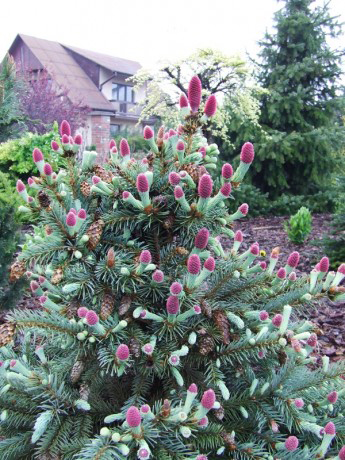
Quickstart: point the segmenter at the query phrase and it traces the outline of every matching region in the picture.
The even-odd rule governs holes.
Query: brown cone
[[[193,163],[189,163],[191,164],[183,165],[183,170],[187,172],[192,178],[194,181],[195,182],[197,183],[203,174],[207,173],[207,171],[205,167],[201,165],[202,166],[197,165]]]
[[[97,246],[98,245],[102,235],[104,225],[105,225],[103,220],[99,219],[92,223],[86,233],[89,237],[89,242],[88,240],[87,246],[90,250],[94,250]]]
[[[0,347],[8,344],[13,341],[13,338],[15,333],[16,327],[15,323],[11,322],[6,322],[0,326]]]
[[[213,339],[209,336],[207,335],[202,337],[201,337],[198,343],[199,347],[199,353],[205,356],[207,355],[214,350],[215,346]]]
[[[71,382],[74,384],[78,381],[85,367],[85,363],[83,361],[77,360],[74,364],[71,370],[70,377]]]
[[[134,338],[131,338],[128,345],[130,352],[130,354],[136,358],[139,358],[141,354],[141,349],[140,344],[138,340]]]
[[[85,181],[83,181],[80,186],[81,194],[82,192],[83,196],[88,197],[90,195],[91,191],[91,187],[89,183]]]
[[[102,320],[106,320],[112,313],[114,309],[114,306],[115,300],[112,294],[110,293],[105,293],[103,297],[102,303],[101,306],[100,317]]]
[[[11,265],[10,272],[10,276],[9,278],[10,282],[14,282],[20,279],[24,274],[26,270],[25,267],[25,261],[23,260],[17,260]]]
[[[213,318],[217,328],[220,333],[222,337],[224,345],[225,344],[229,344],[230,342],[229,321],[224,311],[220,310],[217,310],[213,312]]]
[[[79,390],[79,394],[81,399],[87,401],[89,401],[88,400],[90,393],[90,389],[88,385],[86,384],[81,384]]]
[[[121,299],[119,308],[118,312],[120,316],[122,316],[127,313],[131,305],[132,300],[130,296],[123,296]]]
[[[51,278],[51,283],[55,285],[59,284],[63,278],[63,271],[61,267],[59,267],[55,269]]]
[[[109,171],[105,170],[101,165],[98,164],[94,166],[94,174],[101,178],[101,180],[107,183],[111,183],[112,182],[113,174]]]
[[[50,201],[50,199],[46,192],[45,192],[42,190],[40,190],[37,195],[37,198],[41,206],[41,207],[45,208],[49,207],[51,199]]]

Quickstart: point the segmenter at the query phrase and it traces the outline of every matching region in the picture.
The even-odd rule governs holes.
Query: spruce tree
[[[340,116],[344,111],[344,100],[341,85],[341,60],[345,50],[331,49],[329,37],[334,38],[342,32],[338,20],[330,15],[328,4],[317,7],[313,6],[314,0],[285,0],[284,7],[275,14],[275,31],[271,34],[267,33],[261,43],[260,60],[258,70],[258,79],[263,88],[269,91],[261,98],[262,110],[259,122],[265,133],[255,143],[258,162],[254,165],[253,178],[254,184],[272,195],[277,195],[284,191],[303,194],[315,191],[325,180],[332,169],[333,159],[332,154],[339,151],[344,144],[345,138],[344,127]]]
[[[300,256],[296,251],[276,270],[280,250],[273,248],[268,264],[259,258],[260,250],[257,243],[242,251],[243,233],[233,231],[234,221],[247,216],[248,206],[245,202],[236,210],[229,209],[224,202],[242,181],[254,158],[253,145],[248,142],[242,148],[240,165],[234,173],[230,164],[224,164],[219,175],[215,167],[219,153],[216,144],[208,145],[201,132],[202,124],[216,112],[216,100],[212,95],[201,110],[201,80],[193,76],[181,110],[181,123],[176,130],[160,128],[156,138],[151,127],[144,127],[144,136],[151,151],[140,161],[133,160],[127,141],[122,139],[118,148],[113,140],[110,145],[109,162],[104,165],[96,164],[97,152],[83,151],[81,164],[78,160],[80,137],[72,139],[67,121],[62,123],[59,150],[66,167],[54,172],[41,151],[34,149],[33,158],[40,175],[29,182],[37,191],[37,199],[32,199],[23,183],[18,182],[17,191],[26,203],[20,211],[40,213],[41,232],[27,241],[18,259],[26,265],[33,293],[41,299],[42,311],[12,311],[1,335],[0,399],[1,417],[0,457],[4,460],[32,459],[105,459],[213,460],[220,457],[239,459],[281,459],[344,458],[344,447],[337,456],[345,436],[343,363],[331,364],[325,355],[318,364],[314,352],[317,342],[317,331],[311,322],[298,319],[298,312],[325,295],[335,300],[345,297],[339,284],[345,276],[345,265],[341,265],[336,273],[328,271],[328,259],[324,257],[308,277],[295,275]],[[233,239],[232,249],[223,249],[221,235]]]

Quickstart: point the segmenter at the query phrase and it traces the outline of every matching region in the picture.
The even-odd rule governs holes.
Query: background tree
[[[336,18],[330,16],[328,5],[312,8],[313,0],[285,0],[285,6],[275,14],[275,32],[271,34],[267,33],[261,43],[260,61],[258,69],[258,80],[266,91],[261,100],[261,114],[259,122],[266,134],[255,141],[258,159],[253,177],[254,184],[273,195],[279,194],[284,190],[297,193],[315,189],[327,176],[332,169],[333,160],[332,153],[338,151],[344,143],[345,133],[339,115],[343,113],[344,103],[340,83],[342,74],[341,65],[343,50],[332,49],[328,39],[338,36],[341,32],[341,26]]]
[[[21,110],[18,99],[18,95],[20,91],[20,85],[16,78],[16,70],[14,61],[8,54],[1,63],[0,70],[0,142],[6,141],[6,140],[17,136],[23,127],[22,123]]]
[[[142,121],[153,115],[159,117],[165,124],[173,126],[179,123],[178,101],[181,93],[187,94],[188,83],[192,75],[198,75],[202,84],[204,100],[210,94],[217,95],[220,102],[225,98],[230,98],[235,108],[256,120],[257,112],[255,108],[255,101],[252,95],[252,89],[248,82],[250,75],[250,70],[245,61],[237,56],[228,56],[218,51],[210,49],[200,49],[185,59],[170,63],[163,63],[156,71],[141,69],[132,79],[137,87],[147,84],[147,97],[143,104],[141,116]],[[225,143],[227,139],[227,125],[230,118],[230,111],[225,111],[220,108],[209,127],[205,130],[212,131],[212,135],[218,135]]]
[[[74,102],[69,96],[69,91],[65,88],[54,85],[47,71],[43,70],[36,75],[29,71],[25,72],[22,77],[23,85],[23,89],[19,95],[20,106],[25,117],[25,124],[28,131],[35,133],[42,134],[51,130],[54,121],[60,123],[65,119],[69,119],[71,127],[72,133],[85,124],[86,118],[90,109],[81,102]]]

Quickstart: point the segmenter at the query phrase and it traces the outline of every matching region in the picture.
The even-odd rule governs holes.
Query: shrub
[[[312,217],[310,211],[305,207],[301,207],[298,212],[294,215],[290,217],[289,221],[284,223],[284,227],[288,235],[289,240],[294,243],[298,244],[302,244],[310,233],[312,228]]]
[[[294,252],[276,269],[279,254],[274,249],[266,262],[261,259],[258,243],[242,250],[243,234],[232,230],[234,221],[247,216],[248,206],[245,202],[237,210],[224,204],[233,187],[242,181],[254,158],[254,147],[249,141],[243,146],[240,165],[234,173],[231,165],[223,165],[221,175],[212,167],[218,162],[218,149],[203,137],[201,129],[216,108],[214,98],[206,105],[205,116],[199,108],[202,90],[198,77],[194,76],[189,84],[188,101],[181,110],[182,134],[160,130],[156,138],[151,127],[145,127],[144,136],[151,152],[140,161],[133,160],[127,140],[122,139],[118,148],[112,141],[109,162],[102,166],[96,163],[96,153],[85,151],[80,163],[76,144],[63,143],[61,155],[68,160],[68,169],[53,174],[41,155],[35,157],[41,174],[37,199],[30,199],[22,183],[17,188],[29,211],[34,209],[41,214],[36,235],[27,240],[18,260],[30,270],[31,289],[42,305],[42,310],[16,310],[7,316],[14,342],[0,348],[0,459],[119,460],[215,460],[219,458],[251,460],[257,459],[306,460],[336,457],[344,440],[344,383],[345,363],[329,364],[329,358],[325,356],[319,369],[312,353],[318,342],[313,323],[299,319],[298,312],[307,310],[311,302],[326,296],[337,302],[345,297],[338,288],[345,275],[345,265],[340,267],[337,274],[328,273],[328,261],[325,256],[310,276],[296,274],[300,254]],[[232,248],[224,249],[221,243],[222,234],[233,238]]]
[[[54,123],[53,130],[43,135],[28,133],[17,139],[10,140],[0,144],[0,170],[8,172],[12,180],[15,180],[20,177],[24,179],[26,178],[35,172],[32,161],[32,152],[35,147],[46,152],[46,157],[55,169],[58,165],[59,157],[50,147],[51,141],[59,139],[58,128],[57,123]]]
[[[22,293],[23,289],[27,284],[27,281],[14,273],[11,283],[9,277],[10,273],[9,268],[12,262],[20,240],[20,224],[18,220],[18,214],[16,211],[18,205],[21,200],[13,191],[13,184],[5,174],[0,172],[0,309],[8,309],[14,305]]]

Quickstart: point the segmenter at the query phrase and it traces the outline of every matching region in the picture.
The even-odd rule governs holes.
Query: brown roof
[[[83,70],[72,57],[65,48],[69,48],[78,53],[109,69],[124,72],[124,66],[127,62],[131,64],[125,69],[134,73],[140,68],[139,64],[133,61],[127,61],[123,59],[115,58],[97,53],[90,52],[70,47],[64,47],[60,43],[21,34],[17,35],[25,43],[40,62],[48,71],[59,85],[68,89],[70,98],[77,102],[81,101],[92,109],[114,111],[112,104],[106,98]],[[119,64],[117,69],[108,66],[116,63]],[[16,39],[12,46],[16,43]]]
[[[133,75],[142,67],[138,62],[134,61],[111,56],[109,55],[103,54],[66,45],[63,45],[64,47],[69,49],[82,56],[114,72],[118,72],[127,75]]]

